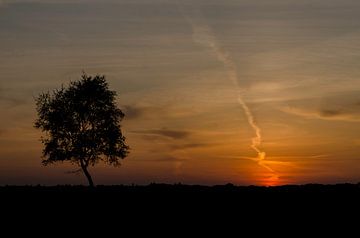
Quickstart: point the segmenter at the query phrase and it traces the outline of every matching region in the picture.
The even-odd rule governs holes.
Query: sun
[[[281,183],[278,175],[276,174],[271,174],[270,176],[266,178],[262,181],[262,185],[268,187],[274,186],[278,186]]]

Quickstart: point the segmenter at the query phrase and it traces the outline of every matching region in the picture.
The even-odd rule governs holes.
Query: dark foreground
[[[315,184],[297,186],[259,187],[254,186],[242,187],[230,185],[214,186],[210,187],[206,186],[152,184],[147,186],[98,186],[92,189],[85,186],[56,186],[52,187],[36,186],[6,186],[0,187],[0,209],[2,217],[12,224],[20,222],[27,223],[35,220],[38,225],[43,223],[60,224],[76,224],[80,222],[90,223],[94,226],[99,223],[103,223],[108,227],[108,223],[115,223],[114,229],[121,223],[123,228],[135,224],[137,228],[133,231],[143,232],[140,224],[151,224],[152,229],[159,228],[161,223],[178,230],[193,228],[203,229],[199,224],[204,222],[208,225],[204,229],[215,228],[222,224],[238,232],[239,227],[246,227],[259,226],[251,232],[257,232],[263,225],[272,224],[271,229],[281,228],[281,224],[289,223],[297,230],[303,228],[305,224],[320,228],[319,223],[326,221],[328,227],[332,227],[331,223],[350,222],[358,222],[360,211],[360,184],[319,185]]]
[[[80,193],[86,193],[105,194],[109,193],[118,194],[130,194],[145,193],[149,194],[169,193],[167,194],[176,193],[189,193],[202,194],[206,193],[210,194],[215,193],[248,194],[260,193],[269,194],[283,194],[306,193],[356,193],[360,193],[360,183],[356,184],[352,184],[348,183],[328,185],[318,184],[294,185],[274,186],[270,187],[256,186],[237,186],[232,184],[208,186],[198,185],[172,184],[159,184],[154,183],[147,185],[98,185],[94,188],[81,185],[69,185],[47,186],[43,186],[39,185],[35,186],[31,186],[27,185],[23,186],[0,186],[0,194],[27,193]]]
[[[123,185],[109,186],[99,186],[92,188],[85,186],[6,186],[0,187],[0,199],[4,200],[13,201],[19,199],[23,202],[32,201],[39,202],[38,198],[45,203],[48,201],[54,202],[59,201],[65,203],[72,200],[83,199],[83,201],[130,202],[141,201],[141,204],[149,202],[160,203],[169,203],[178,200],[182,202],[199,202],[203,203],[210,202],[224,202],[229,203],[241,201],[246,201],[263,205],[270,203],[285,203],[291,201],[300,201],[304,202],[309,201],[336,202],[345,201],[348,203],[352,201],[360,202],[360,183],[358,184],[348,184],[326,185],[317,184],[299,185],[290,185],[274,187],[242,186],[235,186],[231,184],[214,186],[187,185],[177,184],[172,185],[164,184],[152,184],[145,186],[127,186]]]

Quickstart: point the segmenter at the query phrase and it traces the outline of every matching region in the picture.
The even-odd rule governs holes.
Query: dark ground
[[[192,230],[196,229],[200,234],[205,231],[211,234],[212,229],[224,232],[228,231],[228,235],[223,234],[219,237],[237,236],[246,229],[254,234],[258,234],[264,231],[268,232],[287,234],[287,228],[291,229],[291,237],[304,230],[324,230],[329,231],[333,228],[339,229],[339,224],[343,224],[347,227],[345,231],[357,230],[360,214],[360,184],[321,185],[315,184],[296,186],[262,187],[250,186],[246,187],[229,185],[207,187],[203,186],[153,184],[146,186],[98,186],[93,189],[83,186],[6,186],[0,187],[0,216],[5,223],[0,223],[3,228],[15,224],[34,224],[30,227],[37,233],[41,227],[52,227],[58,232],[64,228],[68,235],[69,229],[76,228],[81,230],[84,225],[91,234],[91,229],[99,227],[104,231],[104,227],[109,230],[121,233],[123,229],[131,227],[133,234],[150,233],[155,236],[160,232],[171,238],[174,233],[183,232],[187,236],[192,237]],[[13,232],[22,231],[16,228]],[[171,229],[170,233],[165,229]]]
[[[201,204],[208,202],[224,202],[227,204],[240,201],[265,205],[271,202],[280,204],[292,201],[303,202],[339,202],[341,201],[349,203],[353,201],[360,201],[360,183],[358,184],[348,184],[326,185],[317,184],[297,185],[290,185],[274,187],[242,186],[235,186],[231,184],[212,186],[188,185],[176,184],[172,185],[166,184],[152,184],[145,186],[139,186],[135,185],[131,186],[120,185],[112,186],[98,186],[94,188],[90,188],[85,186],[72,186],[68,185],[54,186],[6,186],[0,187],[0,200],[7,200],[11,202],[21,198],[22,202],[32,201],[39,202],[38,198],[45,203],[48,201],[54,202],[59,201],[64,203],[82,198],[86,202],[97,201],[112,202],[116,201],[123,202],[132,202],[141,201],[141,204],[149,202],[165,204],[177,200],[184,203],[190,202],[191,203],[198,202]]]

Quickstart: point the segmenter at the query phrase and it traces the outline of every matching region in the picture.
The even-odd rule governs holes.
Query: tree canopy
[[[116,100],[116,92],[110,90],[107,82],[104,76],[97,75],[93,77],[83,74],[81,80],[72,82],[66,87],[63,86],[59,89],[53,91],[40,94],[36,99],[37,112],[38,117],[35,123],[35,127],[40,129],[47,134],[41,140],[44,145],[43,154],[43,164],[46,165],[56,162],[69,161],[79,166],[87,177],[90,186],[93,186],[93,182],[88,170],[88,166],[93,166],[100,161],[116,166],[120,164],[120,160],[125,158],[129,152],[129,148],[125,143],[125,138],[122,133],[120,123],[125,114],[117,107]]]

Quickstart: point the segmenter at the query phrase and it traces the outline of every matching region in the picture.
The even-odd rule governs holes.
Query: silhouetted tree
[[[94,186],[92,178],[88,170],[88,166],[93,166],[98,162],[102,160],[111,165],[120,165],[120,159],[124,159],[128,155],[129,148],[125,143],[125,138],[122,134],[121,130],[120,123],[124,116],[123,112],[116,107],[116,92],[109,90],[105,77],[98,75],[94,77],[88,76],[84,73],[81,80],[70,83],[66,89],[63,85],[60,89],[54,91],[40,94],[36,101],[38,117],[34,126],[46,132],[46,136],[40,139],[44,145],[43,154],[43,164],[45,165],[56,162],[69,161],[79,166],[88,180],[90,187]]]

